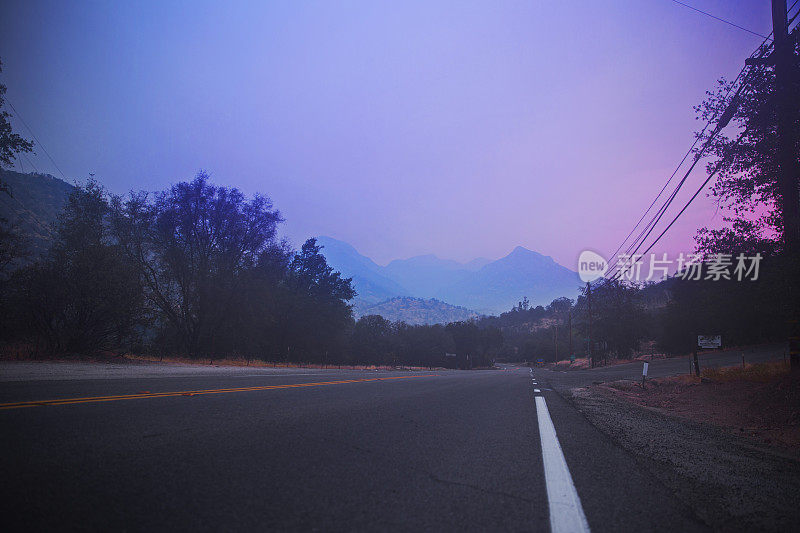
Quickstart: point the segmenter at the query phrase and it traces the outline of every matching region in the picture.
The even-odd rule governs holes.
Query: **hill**
[[[4,218],[11,224],[16,224],[26,237],[29,250],[34,257],[46,251],[52,239],[52,226],[56,221],[74,187],[67,183],[50,175],[30,173],[24,174],[12,171],[1,170],[0,179],[8,184],[11,191],[11,196],[4,193],[0,194],[0,218]]]
[[[457,306],[453,306],[435,299],[428,299],[405,297],[396,297],[368,308],[361,312],[362,316],[369,315],[379,315],[393,322],[401,321],[411,325],[434,324],[444,324],[452,322],[463,321],[480,317],[476,312]]]

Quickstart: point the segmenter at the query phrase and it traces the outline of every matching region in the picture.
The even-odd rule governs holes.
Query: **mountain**
[[[546,305],[554,299],[563,296],[574,298],[578,293],[581,282],[576,273],[556,263],[553,259],[522,247],[517,247],[509,255],[488,264],[464,279],[440,289],[435,295],[451,304],[463,306],[488,314],[497,314],[508,310],[526,295],[533,305]]]
[[[28,248],[34,258],[48,249],[53,237],[52,228],[72,191],[74,186],[52,176],[43,174],[25,174],[12,171],[0,170],[0,180],[9,186],[11,195],[0,193],[0,218],[6,219],[8,223],[17,225],[22,233],[27,239]]]
[[[461,281],[470,275],[470,271],[466,269],[464,265],[452,260],[446,260],[440,259],[434,255],[424,255],[402,260],[395,260],[389,263],[383,270],[387,276],[409,291],[408,295],[418,297],[427,297],[436,293],[439,288]]]
[[[576,273],[555,262],[552,258],[518,246],[508,255],[495,261],[477,259],[465,264],[428,255],[393,261],[383,267],[359,253],[349,244],[327,237],[322,237],[318,240],[325,246],[323,253],[333,267],[347,277],[353,277],[355,287],[359,294],[354,303],[357,316],[363,316],[370,308],[383,301],[397,296],[428,299],[434,298],[444,303],[486,314],[497,314],[509,310],[526,295],[533,305],[546,305],[559,296],[576,297],[581,283]],[[394,308],[403,305],[401,301],[393,304]],[[399,311],[386,309],[386,313],[395,313]]]
[[[409,295],[408,291],[396,282],[385,275],[382,267],[375,263],[369,258],[358,253],[356,249],[349,244],[326,236],[319,236],[316,241],[323,247],[322,253],[330,265],[346,277],[352,277],[354,285],[358,294],[353,303],[357,316],[363,314],[361,311],[371,306],[396,296]]]
[[[463,321],[479,317],[477,313],[462,307],[454,306],[438,300],[406,297],[396,297],[365,309],[361,316],[372,315],[380,315],[386,319],[395,322],[401,321],[411,325],[434,324],[445,324],[450,322]]]
[[[477,258],[470,261],[464,264],[463,268],[469,271],[476,271],[488,264],[492,262],[492,261],[486,258]]]

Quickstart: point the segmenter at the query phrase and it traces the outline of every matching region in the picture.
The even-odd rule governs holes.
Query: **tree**
[[[628,357],[637,349],[640,341],[645,338],[648,328],[648,316],[639,300],[640,289],[636,285],[632,285],[619,280],[609,280],[591,290],[591,318],[585,292],[583,296],[579,297],[575,307],[576,327],[584,336],[589,337],[589,323],[591,319],[591,339],[596,348],[591,349],[593,353],[598,353],[604,358],[608,355],[614,355],[618,357]]]
[[[706,122],[720,116],[731,104],[735,109],[731,121],[738,135],[733,137],[721,132],[711,139],[710,152],[715,158],[706,166],[709,173],[716,171],[718,176],[710,192],[724,212],[725,227],[716,229],[701,228],[696,238],[699,251],[706,254],[744,252],[771,255],[782,251],[782,216],[778,185],[778,140],[777,132],[780,106],[776,94],[775,74],[773,69],[752,65],[745,78],[746,86],[738,92],[732,104],[729,97],[733,84],[721,78],[715,92],[708,92],[706,100],[696,108],[699,118]],[[800,102],[800,67],[797,63],[797,49],[800,45],[800,27],[795,27],[792,34],[795,45],[795,63],[788,89],[794,95],[791,101]],[[791,119],[789,137],[800,140],[800,114],[795,113]],[[711,131],[697,133],[702,142],[712,136]],[[800,153],[799,145],[794,147],[794,154]],[[763,55],[768,55],[765,47]]]
[[[304,354],[308,359],[322,361],[325,353],[343,349],[345,329],[352,319],[352,308],[346,303],[356,295],[351,278],[343,278],[329,266],[315,238],[307,240],[291,261],[287,281],[290,298],[284,317],[284,345],[288,352],[293,349],[296,357]]]
[[[11,225],[4,219],[0,217],[0,282],[6,278],[9,272],[14,266],[17,260],[27,255],[27,248],[24,236],[21,233],[16,225]]]
[[[396,356],[396,342],[394,337],[395,333],[392,323],[379,315],[369,315],[360,318],[355,324],[351,336],[351,348],[357,360],[379,364],[393,364]]]
[[[267,197],[256,195],[248,201],[239,190],[211,185],[205,173],[199,173],[192,182],[182,182],[152,197],[145,193],[133,194],[126,199],[116,198],[113,203],[115,215],[115,232],[129,259],[138,269],[147,299],[158,312],[161,326],[170,330],[161,332],[176,342],[184,352],[194,357],[217,352],[216,341],[242,301],[249,272],[257,263],[262,254],[275,244],[277,226],[283,219]]]
[[[18,134],[13,132],[9,119],[11,115],[3,109],[5,102],[4,96],[7,90],[6,85],[0,84],[0,167],[5,168],[11,166],[18,153],[27,152],[31,152],[33,148],[33,143],[25,139]],[[0,191],[10,194],[11,193],[4,181],[0,180]],[[2,72],[2,61],[0,61],[0,72]]]
[[[57,239],[44,259],[17,272],[12,281],[12,296],[19,332],[26,332],[31,341],[43,342],[50,353],[83,353],[119,349],[132,338],[136,328],[142,321],[141,289],[136,270],[127,260],[110,230],[109,206],[102,188],[93,181],[84,187],[77,188],[71,195],[57,225]]]

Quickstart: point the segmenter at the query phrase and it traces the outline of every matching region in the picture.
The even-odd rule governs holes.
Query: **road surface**
[[[478,531],[623,530],[700,531],[706,527],[663,486],[653,480],[633,457],[592,425],[554,389],[619,376],[637,379],[642,364],[566,373],[520,368],[480,371],[377,372],[335,370],[239,369],[118,365],[4,363],[0,365],[1,509],[6,530],[171,530]],[[668,363],[654,363],[650,373],[669,372]],[[729,354],[733,365],[740,355]]]

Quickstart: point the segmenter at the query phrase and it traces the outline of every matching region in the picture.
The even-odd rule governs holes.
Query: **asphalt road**
[[[88,365],[43,366],[0,364],[0,506],[5,530],[194,530],[450,531],[465,530],[550,531],[577,515],[573,506],[554,506],[561,490],[575,489],[578,507],[592,531],[695,531],[705,527],[666,487],[653,480],[632,457],[587,421],[556,389],[577,380],[592,380],[610,369],[565,374],[517,368],[490,371],[366,372],[328,370],[285,371],[154,367],[125,369]],[[547,420],[552,420],[557,445],[547,439]],[[641,364],[612,370],[635,376]]]

